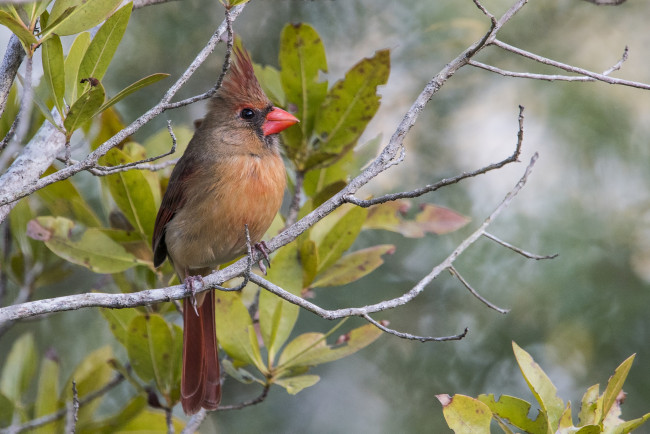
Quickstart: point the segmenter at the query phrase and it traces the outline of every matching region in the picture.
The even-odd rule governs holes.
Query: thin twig
[[[448,269],[450,273],[460,281],[470,292],[473,295],[480,301],[490,308],[500,313],[505,314],[509,313],[509,309],[501,308],[497,306],[490,302],[479,294],[460,274],[452,265]]]
[[[119,172],[123,172],[127,170],[137,168],[135,167],[141,168],[145,166],[152,166],[147,164],[165,157],[172,155],[176,152],[177,144],[177,139],[173,131],[171,124],[171,120],[167,120],[167,128],[172,140],[172,148],[166,153],[145,159],[138,161],[116,166],[102,166],[98,165],[94,166],[91,172],[100,171],[102,175],[107,175]]]
[[[505,50],[540,63],[558,68],[570,72],[592,78],[596,80],[611,84],[615,84],[648,90],[650,90],[650,84],[648,84],[622,79],[614,78],[607,75],[594,72],[581,68],[573,66],[544,57],[513,46],[497,39],[495,39],[490,43]]]
[[[446,178],[434,184],[430,184],[419,188],[404,192],[387,194],[379,197],[366,200],[359,199],[354,196],[350,195],[344,197],[344,201],[365,208],[382,203],[407,198],[415,198],[434,191],[446,186],[460,182],[462,180],[480,175],[494,170],[499,169],[508,164],[519,161],[523,139],[524,130],[523,125],[524,117],[523,115],[524,107],[519,105],[519,117],[518,115],[519,129],[517,135],[517,141],[514,152],[510,156],[499,162],[495,163],[489,165],[471,172],[466,172],[451,178]]]
[[[227,40],[226,51],[221,73],[217,80],[216,84],[209,90],[202,94],[173,103],[167,103],[164,110],[182,107],[211,97],[216,94],[216,93],[221,86],[224,78],[231,65],[231,55],[232,53],[234,36],[232,28],[232,19],[230,10],[225,7],[225,17]]]
[[[78,394],[76,386],[76,383],[73,379],[72,384],[72,400],[68,406],[66,419],[65,430],[66,433],[76,433],[76,426],[78,419],[79,403]]]
[[[172,408],[168,407],[165,407],[165,413],[167,429],[167,433],[170,434],[174,434],[175,431],[173,421],[173,417]]]
[[[468,328],[465,328],[464,332],[456,335],[441,337],[419,336],[397,331],[388,327],[384,324],[373,319],[367,314],[365,314],[360,316],[365,319],[369,322],[374,325],[381,330],[387,333],[394,335],[403,339],[413,340],[417,340],[423,342],[428,342],[435,341],[437,342],[455,340],[461,340],[466,336],[468,332]]]
[[[258,404],[262,402],[267,398],[270,387],[270,385],[266,384],[263,389],[260,395],[253,399],[236,404],[223,406],[219,406],[215,411],[223,411],[238,410],[254,405]]]
[[[484,232],[483,236],[527,258],[536,260],[540,260],[553,259],[559,256],[559,254],[545,255],[538,255],[528,252],[509,243],[500,239],[493,235],[487,232]]]

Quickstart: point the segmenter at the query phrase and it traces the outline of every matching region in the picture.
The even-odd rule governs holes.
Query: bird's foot
[[[190,293],[190,301],[193,308],[198,318],[199,315],[197,307],[196,292],[197,288],[196,285],[199,281],[202,288],[204,284],[202,276],[198,275],[195,276],[189,275],[185,279],[184,284],[185,282],[186,290],[189,289]]]
[[[258,263],[260,269],[265,276],[266,276],[267,272],[266,267],[264,263],[264,259],[268,265],[268,268],[270,268],[270,259],[268,253],[268,248],[265,242],[261,240],[261,242],[255,244],[254,247],[257,250],[263,255],[263,257]]]

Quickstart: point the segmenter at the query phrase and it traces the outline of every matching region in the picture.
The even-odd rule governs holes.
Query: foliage
[[[505,395],[496,400],[493,394],[481,395],[476,398],[460,395],[438,395],[438,400],[442,403],[444,416],[449,426],[456,434],[469,433],[489,433],[493,419],[505,433],[514,433],[508,424],[531,434],[572,433],[588,434],[595,433],[623,434],[628,433],[644,424],[650,417],[650,413],[630,421],[625,421],[620,418],[622,405],[626,395],[622,389],[623,385],[634,360],[634,354],[625,360],[611,376],[603,393],[599,396],[599,385],[595,384],[586,391],[582,399],[578,425],[573,424],[571,402],[564,403],[557,395],[557,389],[541,368],[528,353],[513,342],[513,349],[522,374],[540,407],[536,419],[532,420],[528,417],[532,404],[522,399]]]
[[[176,278],[169,263],[157,270],[152,263],[151,241],[155,217],[171,170],[157,172],[129,170],[100,178],[104,212],[94,204],[87,189],[79,190],[70,179],[55,183],[19,203],[11,213],[11,234],[20,248],[8,258],[9,278],[19,286],[26,278],[26,270],[40,263],[39,285],[60,280],[80,266],[96,273],[110,274],[112,283],[124,293],[169,284]],[[262,85],[278,105],[282,105],[302,119],[300,127],[283,132],[289,161],[297,176],[304,177],[304,202],[298,215],[305,215],[343,187],[350,175],[357,172],[381,139],[373,139],[360,150],[355,150],[359,138],[381,104],[377,88],[386,83],[390,69],[389,50],[381,50],[356,64],[332,86],[319,78],[319,72],[327,70],[325,49],[315,29],[306,24],[288,25],[282,33],[279,60],[282,69],[255,66]],[[48,17],[44,4],[30,5],[3,7],[29,55],[41,46],[44,72],[38,98],[43,115],[70,137],[80,130],[92,150],[124,128],[114,104],[131,93],[166,76],[158,73],[140,80],[106,101],[102,79],[126,29],[131,9],[130,3],[115,11],[91,8],[97,1],[56,0]],[[226,372],[237,381],[268,387],[275,384],[294,394],[318,382],[320,377],[309,372],[312,367],[349,356],[376,340],[382,332],[371,324],[344,329],[344,320],[325,332],[295,333],[300,308],[258,288],[247,288],[240,293],[217,292],[217,331],[220,344],[228,357],[222,362]],[[299,296],[314,296],[316,290],[355,282],[380,267],[396,246],[385,244],[353,250],[355,241],[363,230],[389,230],[410,237],[449,233],[465,225],[469,219],[453,211],[427,203],[409,219],[406,200],[365,209],[350,205],[339,208],[272,257],[268,279]],[[125,349],[127,361],[117,361],[107,347],[92,354],[80,364],[74,376],[81,397],[105,386],[113,371],[127,378],[134,390],[133,398],[112,416],[98,418],[95,412],[101,400],[83,407],[78,427],[80,431],[100,432],[159,423],[161,414],[147,409],[147,404],[170,409],[179,403],[182,331],[176,323],[178,315],[170,303],[144,308],[101,311],[114,336]],[[30,334],[17,341],[4,369],[0,399],[0,426],[6,426],[16,415],[21,422],[63,408],[71,397],[71,381],[59,384],[59,364],[54,358],[44,358],[39,376],[35,374],[39,358]],[[159,154],[170,140],[165,131],[140,144],[128,139],[99,159],[103,166],[119,166]],[[57,402],[42,402],[39,393],[33,402],[26,393],[32,378],[38,378],[39,391],[60,396]],[[60,36],[78,33],[64,58]],[[185,147],[191,133],[178,128],[179,149]],[[19,29],[32,32],[39,16],[43,27],[32,39]],[[285,223],[280,214],[268,235],[273,236]],[[86,30],[107,18],[92,39]],[[50,106],[60,115],[62,122],[55,121]],[[33,14],[30,22],[24,19],[27,9]]]
[[[72,134],[93,118],[135,91],[165,78],[168,74],[157,73],[143,78],[128,86],[107,101],[104,88],[101,82],[126,29],[132,9],[132,2],[116,9],[122,2],[118,0],[55,0],[50,13],[46,10],[51,0],[43,0],[39,2],[21,5],[0,5],[0,23],[8,27],[20,40],[28,56],[32,57],[37,48],[42,47],[43,82],[47,91],[44,95],[35,95],[35,101],[44,116],[70,139]],[[60,37],[77,34],[65,60]],[[62,122],[56,121],[45,101],[52,101]],[[87,31],[103,22],[101,26],[92,39]]]

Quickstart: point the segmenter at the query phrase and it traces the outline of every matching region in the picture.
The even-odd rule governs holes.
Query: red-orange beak
[[[279,108],[275,107],[267,114],[265,121],[262,126],[262,131],[265,136],[278,133],[300,121],[296,117],[285,111]]]

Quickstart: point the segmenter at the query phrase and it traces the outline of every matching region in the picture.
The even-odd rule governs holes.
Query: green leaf
[[[6,427],[10,425],[12,421],[14,412],[14,403],[2,393],[0,391],[0,427]]]
[[[303,275],[302,284],[303,288],[308,288],[314,280],[318,271],[318,264],[319,260],[318,255],[318,250],[315,242],[309,239],[305,239],[299,244],[300,248],[300,261],[302,265]]]
[[[269,354],[269,360],[273,361],[278,351],[285,342],[293,329],[299,313],[299,307],[282,299],[268,291],[262,290],[259,297],[259,316],[260,332]],[[295,295],[301,295],[303,274],[296,243],[292,243],[279,250],[272,259],[267,278],[272,282]]]
[[[528,418],[531,406],[528,402],[519,398],[506,395],[502,395],[497,402],[493,394],[487,395],[479,395],[478,400],[488,406],[491,412],[515,426],[529,433],[542,434],[546,434],[549,430],[549,425],[544,413],[539,411],[536,419],[532,420]]]
[[[101,80],[103,77],[125,32],[130,16],[132,9],[132,3],[128,3],[114,13],[102,26],[95,35],[85,53],[80,65],[78,76],[82,79],[91,77]],[[119,4],[122,0],[114,0]]]
[[[561,417],[560,416],[557,432],[559,434],[567,434],[570,432],[575,431],[575,427],[573,426],[571,406],[571,402],[568,402],[566,407]]]
[[[121,4],[121,0],[57,0],[52,9],[50,16],[50,22],[57,19],[66,12],[65,11],[71,7],[75,7],[74,12],[69,15],[54,28],[49,27],[43,30],[43,33],[48,33],[53,31],[62,36],[76,34],[95,27],[103,21]],[[130,7],[130,3],[126,5]]]
[[[598,423],[601,423],[607,415],[610,409],[615,402],[621,390],[626,379],[635,357],[634,353],[616,368],[614,375],[611,376],[609,380],[606,388],[603,394],[603,400],[601,417]]]
[[[613,434],[625,434],[629,433],[645,423],[646,421],[650,420],[650,413],[648,413],[643,416],[639,418],[629,421],[623,423],[619,425],[610,432]]]
[[[123,427],[141,414],[147,407],[147,399],[143,394],[139,394],[125,404],[125,406],[116,413],[105,418],[85,424],[77,430],[81,434],[87,433],[98,434],[111,434],[117,432],[124,432]]]
[[[65,402],[72,402],[72,381],[75,381],[79,399],[82,399],[89,394],[95,392],[103,387],[109,382],[113,375],[113,371],[109,362],[114,356],[110,346],[105,346],[94,351],[85,357],[83,361],[78,365],[66,383],[60,399]],[[79,420],[78,425],[82,425],[93,419],[93,415],[97,408],[101,404],[101,400],[96,399],[87,403],[80,408],[78,415]]]
[[[22,396],[28,388],[34,376],[37,366],[37,350],[35,344],[33,335],[30,333],[25,333],[18,338],[13,344],[4,363],[0,380],[0,392],[14,403],[20,403]]]
[[[581,403],[581,408],[579,414],[579,423],[581,426],[596,423],[597,416],[596,413],[598,407],[597,404],[599,400],[599,384],[595,384],[588,389],[583,396]]]
[[[129,330],[129,326],[131,322],[135,317],[141,314],[135,309],[109,309],[100,309],[100,312],[109,325],[111,331],[119,343],[120,342],[126,349]]]
[[[320,81],[320,72],[327,72],[327,64],[325,50],[319,35],[314,28],[306,24],[289,24],[282,30],[279,57],[281,69],[280,75],[289,111],[295,114],[301,121],[298,128],[287,129],[283,134],[288,157],[294,162],[299,170],[304,170],[306,140],[310,137],[312,132],[316,113],[325,97],[328,85],[326,81]]]
[[[220,0],[221,3],[228,8],[229,8],[242,4],[246,3],[250,0]]]
[[[43,29],[39,35],[40,39],[44,41],[51,37],[58,28],[68,17],[74,13],[77,8],[76,6],[71,6],[65,10],[58,16],[55,17],[47,16],[45,12],[40,19],[43,21]]]
[[[37,18],[43,14],[46,10],[51,1],[52,0],[41,0],[35,2],[31,4],[31,8],[29,12],[31,21],[29,22],[35,23]],[[42,17],[41,20],[42,22]]]
[[[463,395],[456,394],[452,397],[445,394],[435,395],[443,407],[443,414],[448,425],[456,434],[489,433],[492,416],[490,409],[483,403],[476,399]]]
[[[119,244],[115,242],[96,228],[83,229],[75,226],[74,221],[61,217],[44,216],[31,220],[28,224],[28,235],[34,239],[44,241],[47,247],[58,256],[68,261],[85,267],[97,273],[115,273],[120,272],[139,264],[147,265],[147,263],[139,260],[127,251]]]
[[[513,341],[513,350],[521,371],[529,387],[545,413],[548,421],[549,428],[553,429],[558,426],[559,419],[564,410],[564,403],[557,395],[557,389],[548,377],[540,367],[527,352],[522,349]]]
[[[49,108],[38,93],[39,92],[34,92],[32,96],[33,97],[33,101],[36,105],[39,110],[46,120],[48,121],[59,130],[63,132],[59,126],[56,122]]]
[[[158,410],[146,409],[130,420],[126,423],[120,426],[119,432],[124,433],[158,433],[169,432],[164,411]],[[173,432],[181,432],[185,426],[185,424],[182,420],[175,416],[172,417]],[[107,431],[111,433],[116,431]]]
[[[225,372],[236,380],[244,384],[250,384],[255,382],[264,383],[257,378],[252,374],[248,371],[242,368],[236,368],[231,361],[227,359],[223,359],[221,362],[222,367],[224,368]]]
[[[130,361],[135,372],[143,381],[148,382],[155,380],[157,388],[164,396],[170,396],[172,390],[175,386],[174,381],[176,377],[175,370],[180,370],[180,366],[175,366],[176,355],[171,352],[176,348],[170,327],[161,316],[154,314],[147,315],[136,315],[129,324],[126,339],[126,347]]]
[[[81,95],[74,103],[71,107],[64,121],[64,126],[68,137],[71,137],[72,133],[93,117],[104,102],[105,96],[105,92],[102,83],[97,81],[95,86],[90,86],[88,90]]]
[[[108,187],[112,197],[118,207],[124,214],[133,227],[147,239],[151,240],[160,199],[160,185],[156,174],[148,171],[130,170],[106,176],[101,179]],[[105,156],[100,159],[100,163],[110,166],[116,166],[140,160],[146,156],[144,148],[135,142],[129,142],[122,150],[115,148],[111,149]]]
[[[0,24],[1,24],[9,28],[22,42],[24,47],[26,48],[33,44],[38,43],[36,38],[23,23],[23,22],[17,19],[6,11],[0,11]]]
[[[70,179],[65,179],[49,185],[37,192],[52,215],[68,217],[88,227],[96,227],[101,226],[101,222],[89,204],[81,195]],[[57,171],[52,165],[43,175],[48,175]]]
[[[38,379],[38,385],[34,411],[34,417],[37,418],[53,413],[59,409],[59,404],[58,400],[53,398],[59,396],[59,375],[60,371],[59,362],[55,358],[46,356],[41,363],[40,371]],[[36,429],[34,433],[47,433],[53,431],[53,425],[48,424]]]
[[[325,273],[315,282],[310,287],[318,287],[339,286],[344,285],[357,280],[367,275],[383,264],[382,254],[393,254],[395,250],[395,246],[390,244],[384,244],[371,247],[353,252],[342,257],[333,265],[327,269]]]
[[[275,380],[275,384],[276,384],[285,388],[289,394],[294,395],[306,388],[315,385],[320,379],[320,377],[316,375],[298,375],[300,376],[288,377]]]
[[[241,295],[235,292],[215,291],[216,309],[216,327],[219,343],[237,365],[242,365],[251,364],[257,367],[263,372],[265,370],[263,361],[259,355],[259,347],[256,340],[251,342],[249,330],[253,328],[252,320],[246,308],[241,300]]]
[[[383,85],[387,82],[390,70],[390,55],[389,50],[380,50],[371,58],[364,59],[358,63],[346,74],[345,78],[337,82],[329,92],[315,121],[314,132],[319,142],[314,144],[315,152],[306,165],[306,170],[329,159],[334,159],[343,152],[355,145],[357,141],[380,106],[380,98],[376,92],[378,86]]]
[[[101,112],[105,110],[120,101],[124,98],[133,93],[145,87],[155,83],[169,76],[169,74],[163,73],[156,73],[143,78],[133,83],[125,88],[112,98],[102,105],[98,111]]]
[[[73,105],[77,98],[78,90],[84,86],[80,83],[79,70],[80,64],[91,41],[90,33],[84,32],[78,35],[73,42],[65,59],[64,65],[65,75],[65,99],[68,105]]]
[[[278,366],[286,370],[290,370],[302,367],[308,367],[337,360],[355,353],[375,341],[383,332],[371,324],[368,324],[352,330],[347,334],[336,340],[344,342],[344,344],[334,347],[327,345],[326,340],[326,335],[319,333],[304,333],[297,337],[288,344],[282,353],[279,359]]]
[[[365,208],[352,206],[339,208],[340,212],[333,212],[314,227],[311,232],[313,237],[318,226],[324,226],[324,221],[331,218],[337,222],[327,231],[320,241],[313,238],[318,246],[319,267],[318,269],[320,274],[340,259],[343,253],[351,247],[360,232],[368,212]]]

